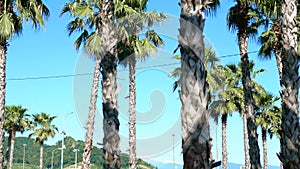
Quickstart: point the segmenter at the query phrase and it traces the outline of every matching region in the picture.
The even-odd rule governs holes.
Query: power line
[[[94,73],[80,73],[80,74],[64,75],[59,75],[45,76],[33,77],[17,78],[8,78],[7,81],[15,81],[30,80],[35,80],[46,79],[50,79],[65,78],[69,77],[82,76],[91,75]]]
[[[65,78],[72,77],[82,76],[93,75],[93,73],[78,73],[80,74],[75,74],[59,75],[43,76],[33,77],[15,78],[7,78],[7,81],[17,81],[34,80],[51,79]],[[149,66],[139,67],[135,68],[138,70],[151,68],[162,67],[177,65],[181,64],[179,63],[165,63],[167,64],[162,64]],[[238,56],[241,54],[227,54],[229,55],[224,55],[217,58],[226,58],[231,57]],[[251,54],[259,52],[257,51],[250,51],[252,52],[248,52],[248,54]],[[127,71],[125,70],[119,70],[122,71]]]

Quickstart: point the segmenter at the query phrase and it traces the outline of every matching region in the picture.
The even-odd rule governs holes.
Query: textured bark
[[[14,148],[16,134],[16,130],[14,126],[12,129],[11,135],[11,139],[10,137],[11,141],[9,142],[11,142],[10,147],[10,157],[9,160],[10,158],[9,163],[9,168],[12,169],[13,167],[13,162]]]
[[[228,115],[229,114],[225,113],[223,114],[222,115],[222,169],[227,169],[228,167],[228,163],[227,148],[227,136],[226,132],[227,124],[227,119]]]
[[[245,114],[243,112],[242,118],[243,116],[243,127],[244,141],[244,145],[245,161],[245,169],[250,169],[250,164],[249,149],[248,135],[247,124],[247,118]]]
[[[262,130],[262,137],[263,151],[263,157],[264,165],[264,169],[267,169],[268,168],[268,164],[267,149],[267,134],[265,129],[263,127]]]
[[[134,56],[128,56],[130,57],[129,60],[129,169],[135,169],[137,168],[136,149],[136,93],[135,74],[136,64],[136,60]]]
[[[300,163],[300,151],[299,118],[299,103],[298,96],[300,83],[298,69],[299,71],[299,61],[297,57],[298,40],[297,33],[298,29],[296,21],[297,9],[297,0],[282,0],[281,2],[282,6],[281,11],[283,15],[281,25],[281,38],[282,52],[281,58],[283,67],[282,72],[281,88],[282,90],[281,94],[282,102],[282,128],[280,141],[281,147],[281,151],[279,156],[282,163],[284,169],[299,169]]]
[[[273,47],[275,55],[278,70],[280,81],[282,78],[282,69],[283,65],[282,67],[281,54],[281,44],[280,46],[281,32],[280,24],[278,21],[274,23],[272,28],[275,33],[277,40],[274,44],[274,47]]]
[[[208,118],[209,118],[208,107],[208,84],[206,80],[207,73],[204,66],[204,45],[203,36],[204,22],[205,20],[201,5],[195,0],[181,0],[180,4],[181,8],[180,23],[179,36],[178,38],[180,46],[181,58],[181,69],[182,71],[180,79],[181,90],[180,91],[180,99],[182,103],[181,111],[182,129],[182,144],[184,165],[184,169],[208,169],[212,167],[210,138]]]
[[[117,75],[117,69],[116,71],[117,63],[117,56],[116,45],[118,40],[115,34],[114,15],[114,7],[113,0],[102,0],[101,5],[101,17],[100,21],[102,37],[102,51],[101,55],[103,58],[101,63],[102,85],[102,95],[103,121],[103,129],[104,133],[103,144],[103,152],[104,160],[103,169],[117,169],[121,168],[120,148],[119,146],[120,142],[119,131],[119,127],[120,125],[118,117],[118,102],[117,102],[119,90],[116,79]]]
[[[252,92],[253,84],[252,86],[252,81],[250,75],[249,65],[248,52],[248,35],[249,37],[248,30],[248,9],[249,7],[247,3],[242,3],[238,0],[238,7],[240,12],[241,18],[245,18],[244,20],[240,22],[240,25],[238,25],[238,41],[240,53],[242,69],[242,79],[244,98],[244,108],[245,106],[244,114],[246,115],[247,119],[247,125],[249,144],[250,164],[251,164],[250,168],[253,169],[261,169],[260,156],[259,146],[258,143],[257,126],[255,122],[254,110],[253,108],[254,102]]]
[[[89,109],[88,120],[86,126],[86,131],[85,146],[83,154],[82,167],[82,169],[88,169],[90,168],[90,164],[92,149],[93,138],[94,122],[96,107],[97,99],[98,95],[98,91],[100,75],[100,65],[101,61],[100,59],[96,59],[96,61],[94,69],[94,74],[92,87],[91,92],[90,104]]]
[[[4,126],[4,118],[5,106],[6,88],[6,56],[7,46],[6,42],[0,42],[0,168],[3,168],[4,166]]]
[[[118,118],[118,107],[117,103],[118,91],[119,90],[116,83],[116,73],[117,75],[116,66],[116,57],[110,55],[106,55],[101,64],[102,70],[101,72],[103,77],[102,85],[103,115],[104,116],[103,123],[104,136],[103,141],[104,147],[104,164],[103,169],[112,169],[116,168],[117,169],[121,167],[120,151],[119,144],[120,140],[119,133],[119,126],[120,124]]]
[[[7,144],[5,156],[4,161],[4,168],[7,168],[8,166],[10,154],[11,140],[12,135],[10,134],[9,133],[8,139],[8,143]]]
[[[40,157],[39,161],[40,159],[40,164],[39,168],[42,169],[43,169],[43,147],[44,143],[42,140],[40,143]]]

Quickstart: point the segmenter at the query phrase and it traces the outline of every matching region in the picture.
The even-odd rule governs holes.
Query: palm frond
[[[101,37],[100,33],[97,32],[99,31],[96,31],[90,34],[90,35],[86,37],[86,40],[84,46],[85,50],[89,55],[94,56],[101,57],[98,55],[102,52],[101,49],[102,49],[101,46]]]
[[[22,25],[21,18],[12,13],[1,13],[0,16],[0,39],[4,41],[8,40],[10,38],[15,34],[19,34],[20,33],[22,29]]]
[[[145,35],[147,39],[153,43],[156,47],[160,47],[164,45],[164,43],[161,37],[153,30],[148,30],[150,31],[147,31]]]
[[[171,77],[175,77],[176,78],[180,77],[181,73],[181,68],[176,68],[176,69],[172,71],[169,75]]]
[[[84,30],[86,25],[85,26],[85,21],[82,19],[78,17],[75,18],[75,19],[68,24],[66,29],[67,29],[69,33],[69,37],[74,31],[82,31]]]

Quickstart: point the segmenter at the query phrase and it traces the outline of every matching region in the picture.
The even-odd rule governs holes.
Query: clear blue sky
[[[65,120],[65,127],[67,134],[77,139],[84,140],[85,133],[83,128],[87,117],[92,76],[83,76],[53,79],[31,80],[13,81],[8,79],[14,78],[33,77],[59,75],[67,75],[81,73],[93,73],[93,61],[80,52],[76,52],[73,45],[76,35],[68,37],[65,28],[70,19],[67,15],[60,18],[58,16],[65,2],[61,0],[47,0],[46,3],[51,11],[51,16],[48,21],[45,28],[38,31],[32,31],[30,23],[25,24],[23,34],[19,37],[12,38],[8,49],[7,66],[7,105],[21,105],[28,109],[30,113],[46,112],[58,116],[55,123],[61,130],[63,117],[70,112],[76,112],[67,116]],[[178,2],[169,0],[150,0],[148,10],[162,11],[171,16],[165,24],[157,29],[164,39],[166,44],[157,55],[150,58],[144,63],[139,63],[136,67],[143,67],[173,63],[173,65],[156,67],[157,68],[137,69],[137,105],[138,117],[137,122],[138,156],[157,161],[172,161],[172,134],[175,133],[175,158],[178,163],[182,163],[181,154],[180,127],[180,102],[177,92],[172,93],[172,86],[174,79],[168,77],[168,73],[178,65],[176,60],[171,59],[173,51],[177,47],[178,17],[180,13]],[[218,56],[230,54],[239,54],[236,35],[228,31],[226,27],[226,13],[234,3],[228,0],[223,2],[215,17],[208,16],[206,20],[205,35],[217,52]],[[228,142],[229,162],[244,164],[242,121],[237,113],[228,119]],[[128,128],[127,122],[128,102],[125,98],[128,94],[128,72],[124,67],[119,67],[118,81],[121,87],[119,98],[120,116],[121,123],[120,132],[122,140],[122,151],[126,153]],[[269,91],[278,96],[280,90],[275,60],[263,61],[257,59],[257,54],[250,54],[250,59],[256,60],[256,68],[264,68],[268,70],[256,79]],[[279,139],[273,138],[268,144],[269,165],[280,165],[276,154],[279,150]],[[213,125],[212,132],[214,139],[214,157],[217,158],[215,142],[217,139],[218,159],[221,160],[221,130],[220,125]],[[96,117],[95,143],[102,141],[102,118],[99,110]],[[223,64],[239,63],[239,56],[221,59]],[[259,50],[255,40],[250,40],[249,51]],[[54,139],[50,139],[47,143],[53,144],[63,137],[58,133]],[[98,109],[101,110],[101,94],[99,94]],[[217,132],[218,138],[214,138]]]

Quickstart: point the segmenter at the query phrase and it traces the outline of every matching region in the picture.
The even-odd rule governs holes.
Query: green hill
[[[26,169],[38,169],[39,163],[39,146],[33,145],[33,139],[29,139],[26,137],[17,137],[15,142],[14,163],[14,169],[21,169],[23,161],[23,144],[26,144],[26,154],[25,159]],[[84,142],[75,140],[71,137],[65,137],[65,144],[66,148],[64,151],[64,168],[69,166],[74,165],[75,159],[75,153],[72,151],[75,149],[79,149],[78,156],[78,163],[82,162],[82,155],[84,147]],[[44,156],[43,160],[44,164],[44,168],[51,168],[51,163],[52,153],[53,151],[53,168],[56,169],[60,168],[61,151],[57,149],[61,147],[61,140],[52,146],[48,145],[44,145]],[[93,146],[93,150],[91,160],[92,165],[91,169],[101,169],[103,164],[103,152],[100,148]],[[144,161],[139,158],[138,163],[141,169],[145,169],[146,168],[151,169],[155,169],[155,167]],[[121,154],[122,164],[122,168],[128,168],[128,154]],[[6,143],[5,146],[6,149]]]

